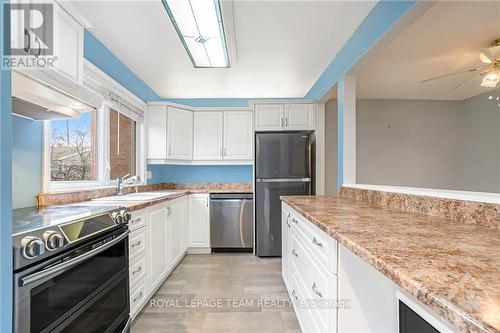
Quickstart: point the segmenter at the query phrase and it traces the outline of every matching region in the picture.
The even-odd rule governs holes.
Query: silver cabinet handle
[[[134,303],[143,297],[143,292],[141,291],[138,297],[134,298],[133,301]]]
[[[227,157],[227,148],[223,148],[223,156],[226,157]]]
[[[220,148],[220,157],[223,157],[224,153],[224,152],[223,148]]]
[[[292,254],[296,257],[298,257],[298,255],[295,249],[292,249]]]
[[[323,244],[320,242],[314,237],[313,238],[312,243],[320,247],[323,247]]]
[[[139,267],[139,268],[132,272],[132,275],[136,275],[135,274],[140,272],[142,270],[142,266]]]
[[[292,218],[292,222],[296,223],[297,224],[298,224],[298,220],[297,220],[294,218]]]
[[[285,127],[288,127],[288,117],[286,117],[285,120]]]
[[[287,220],[287,221],[288,228],[292,227],[290,225],[289,218],[290,220],[290,215],[292,214],[288,213]]]
[[[206,207],[209,207],[209,198],[206,198]]]
[[[171,146],[168,146],[167,153],[167,157],[170,157],[171,153]]]
[[[298,300],[298,296],[296,295],[295,288],[292,292],[292,296],[297,300]]]
[[[131,245],[132,249],[133,248],[137,246],[141,245],[141,241],[139,241]]]
[[[167,216],[170,216],[171,214],[171,208],[169,205],[167,208]]]
[[[317,288],[316,284],[314,282],[312,286],[312,291],[317,295],[322,298],[322,294]]]
[[[129,224],[132,224],[140,221],[143,219],[140,217],[138,218],[137,218],[130,220]]]

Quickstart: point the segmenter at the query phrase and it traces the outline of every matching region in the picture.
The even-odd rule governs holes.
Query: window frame
[[[96,180],[76,181],[51,181],[51,158],[50,153],[51,125],[50,120],[43,121],[43,151],[42,174],[42,193],[58,191],[69,191],[81,189],[88,189],[109,188],[117,185],[116,179],[110,179],[110,140],[109,136],[110,116],[110,108],[128,117],[136,122],[135,155],[136,153],[136,175],[140,177],[139,185],[146,184],[145,128],[146,104],[117,83],[103,72],[99,70],[89,63],[84,64],[94,77],[98,76],[102,83],[99,93],[102,97],[102,103],[100,107],[96,109],[96,167],[97,175]],[[142,113],[142,115],[132,112],[128,112],[121,107],[122,103],[116,101],[111,98],[111,94]]]

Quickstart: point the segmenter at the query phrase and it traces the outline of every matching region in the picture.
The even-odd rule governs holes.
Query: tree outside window
[[[84,181],[97,179],[96,154],[96,112],[92,111],[83,114],[79,119],[57,120],[51,121],[50,155],[51,161],[51,181]]]

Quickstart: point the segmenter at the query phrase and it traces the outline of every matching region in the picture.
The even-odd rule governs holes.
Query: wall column
[[[0,332],[12,332],[12,273],[13,269],[12,256],[12,126],[11,103],[11,74],[10,69],[0,69],[0,254],[0,299]],[[4,36],[10,36],[10,18],[4,19],[4,10],[9,11],[8,0],[0,0],[0,18],[2,18],[0,24],[0,60],[10,53],[10,50],[4,51]]]
[[[339,189],[343,184],[356,184],[356,81],[354,77],[345,74],[338,82],[338,184]]]

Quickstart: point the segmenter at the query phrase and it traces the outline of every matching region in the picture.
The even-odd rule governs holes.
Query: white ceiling
[[[218,98],[303,97],[319,77],[357,27],[375,5],[376,1],[234,1],[234,16],[238,61],[230,69],[195,69],[189,59],[160,0],[150,1],[74,1],[75,5],[92,25],[90,31],[147,84],[163,98]]]
[[[357,81],[357,93],[359,98],[461,100],[469,98],[491,90],[480,86],[482,78],[478,77],[453,92],[448,91],[471,76],[471,73],[462,74],[426,83],[419,83],[424,79],[477,67],[484,65],[479,59],[480,48],[488,47],[491,41],[500,37],[500,1],[443,1],[436,4],[385,46],[367,54],[358,66],[354,69]]]

